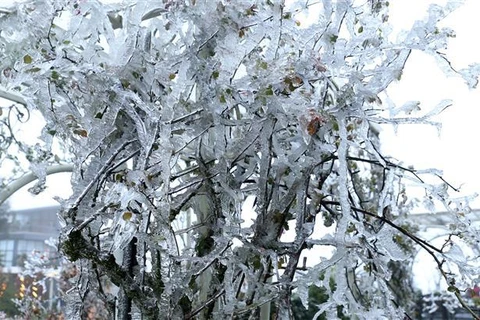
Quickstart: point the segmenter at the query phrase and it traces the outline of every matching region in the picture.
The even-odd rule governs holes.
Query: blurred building
[[[439,295],[436,298],[431,295],[425,295],[422,301],[419,302],[419,306],[423,311],[421,315],[418,319],[425,320],[462,320],[473,319],[471,314],[466,310],[458,306],[454,307],[452,305],[452,301],[446,301],[442,299]],[[475,301],[475,296],[470,293],[468,293],[463,296],[471,309],[476,315],[480,315],[480,309],[477,304],[474,303],[471,298]],[[450,307],[446,308],[448,304]],[[455,304],[457,302],[454,300]]]
[[[0,222],[0,263],[3,273],[18,273],[23,265],[23,262],[28,255],[35,251],[49,253],[56,250],[44,242],[51,238],[57,238],[59,233],[59,228],[57,216],[58,207],[45,207],[38,208],[15,211],[11,211],[4,214]]]
[[[59,227],[57,216],[58,206],[13,211],[4,209],[0,214],[0,305],[4,308],[12,308],[11,298],[22,299],[29,296],[39,301],[47,307],[51,308],[57,291],[57,285],[53,276],[44,274],[50,270],[56,270],[60,264],[56,248],[46,243],[50,238],[58,239]],[[23,274],[26,261],[43,259],[50,268],[28,277]]]

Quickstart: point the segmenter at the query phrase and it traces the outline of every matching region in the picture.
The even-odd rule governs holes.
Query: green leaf
[[[121,84],[124,89],[128,88],[130,84],[130,82],[126,79],[120,79]]]
[[[36,72],[39,72],[41,69],[37,67],[32,68],[25,71],[29,72],[34,73]]]
[[[30,55],[26,55],[23,57],[23,61],[25,64],[29,64],[32,63],[32,59],[33,60],[31,56]]]
[[[109,101],[111,102],[115,101],[115,99],[117,95],[114,91],[110,91],[108,97]]]
[[[272,96],[274,94],[272,86],[269,86],[265,91],[265,95],[270,96]]]
[[[332,129],[335,131],[338,131],[339,130],[339,126],[338,122],[334,121],[332,125]]]
[[[459,289],[455,286],[451,285],[449,286],[448,286],[447,290],[450,292],[459,292]]]
[[[255,255],[252,260],[254,261],[252,261],[252,265],[255,271],[256,270],[261,269],[262,265],[261,259],[259,255]]]
[[[51,78],[54,80],[58,80],[60,77],[60,75],[57,71],[53,70],[52,70],[51,74]]]

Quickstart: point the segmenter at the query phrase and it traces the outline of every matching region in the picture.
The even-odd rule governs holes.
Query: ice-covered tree
[[[201,0],[128,1],[121,4],[105,4],[92,0],[39,0],[0,12],[0,83],[4,93],[19,97],[31,109],[39,110],[46,120],[41,151],[60,143],[73,154],[72,197],[62,201],[59,216],[63,228],[59,243],[59,250],[78,266],[74,284],[67,297],[67,319],[80,318],[87,299],[103,299],[108,311],[122,319],[140,315],[147,319],[201,319],[292,318],[291,297],[294,291],[307,307],[309,288],[320,288],[322,297],[316,317],[360,319],[408,319],[414,298],[409,293],[409,267],[415,247],[427,251],[437,263],[450,292],[467,309],[461,290],[473,287],[479,270],[466,259],[454,241],[459,237],[477,253],[478,231],[468,223],[469,207],[464,200],[449,200],[450,187],[435,170],[418,171],[401,165],[379,151],[377,123],[427,123],[451,102],[441,101],[425,113],[415,114],[415,106],[382,103],[382,97],[392,82],[399,81],[411,51],[419,50],[433,55],[448,74],[461,75],[472,88],[476,86],[476,67],[455,71],[443,53],[452,31],[437,25],[458,3],[450,0],[445,6],[431,5],[426,19],[394,37],[388,21],[388,0],[343,1]],[[444,246],[436,247],[416,236],[408,216],[413,204],[402,184],[404,178],[424,188],[427,199],[442,205],[458,222]],[[30,167],[42,182],[49,163],[34,157]],[[317,10],[314,23],[304,26],[306,13]],[[333,252],[329,257],[315,258],[326,247]]]

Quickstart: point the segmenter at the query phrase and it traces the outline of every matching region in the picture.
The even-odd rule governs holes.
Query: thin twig
[[[96,183],[100,180],[101,176],[108,172],[109,169],[111,165],[116,157],[125,147],[134,142],[138,140],[137,139],[133,139],[125,142],[118,148],[113,153],[107,160],[104,165],[85,188],[84,189],[73,203],[70,208],[69,211],[75,210],[79,205],[82,200],[83,200],[95,183]]]
[[[204,309],[225,293],[225,289],[223,288],[220,290],[214,295],[206,301],[200,306],[196,309],[191,312],[185,316],[185,318],[186,320],[191,319],[194,317]]]

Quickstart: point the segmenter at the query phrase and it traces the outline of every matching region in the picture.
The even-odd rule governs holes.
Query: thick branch
[[[152,293],[146,291],[142,291],[140,287],[128,273],[127,270],[123,270],[116,262],[113,254],[105,254],[92,245],[85,239],[80,231],[73,231],[68,234],[67,238],[61,245],[61,250],[73,261],[80,259],[86,259],[97,264],[102,270],[111,280],[114,284],[123,289],[127,297],[133,300],[135,303],[149,319],[158,319],[158,314],[156,304],[156,300]]]
[[[38,178],[34,173],[30,172],[25,175],[19,178],[11,183],[3,189],[0,193],[0,205],[2,205],[10,196],[29,183],[34,181],[38,179]],[[46,168],[46,176],[53,174],[65,172],[73,172],[73,165],[67,164],[69,165],[54,165]]]
[[[17,94],[10,92],[7,90],[1,87],[0,88],[0,98],[4,98],[5,99],[16,103],[21,104],[25,106],[27,105],[27,103],[23,97]],[[1,14],[3,12],[1,11],[0,11]]]

